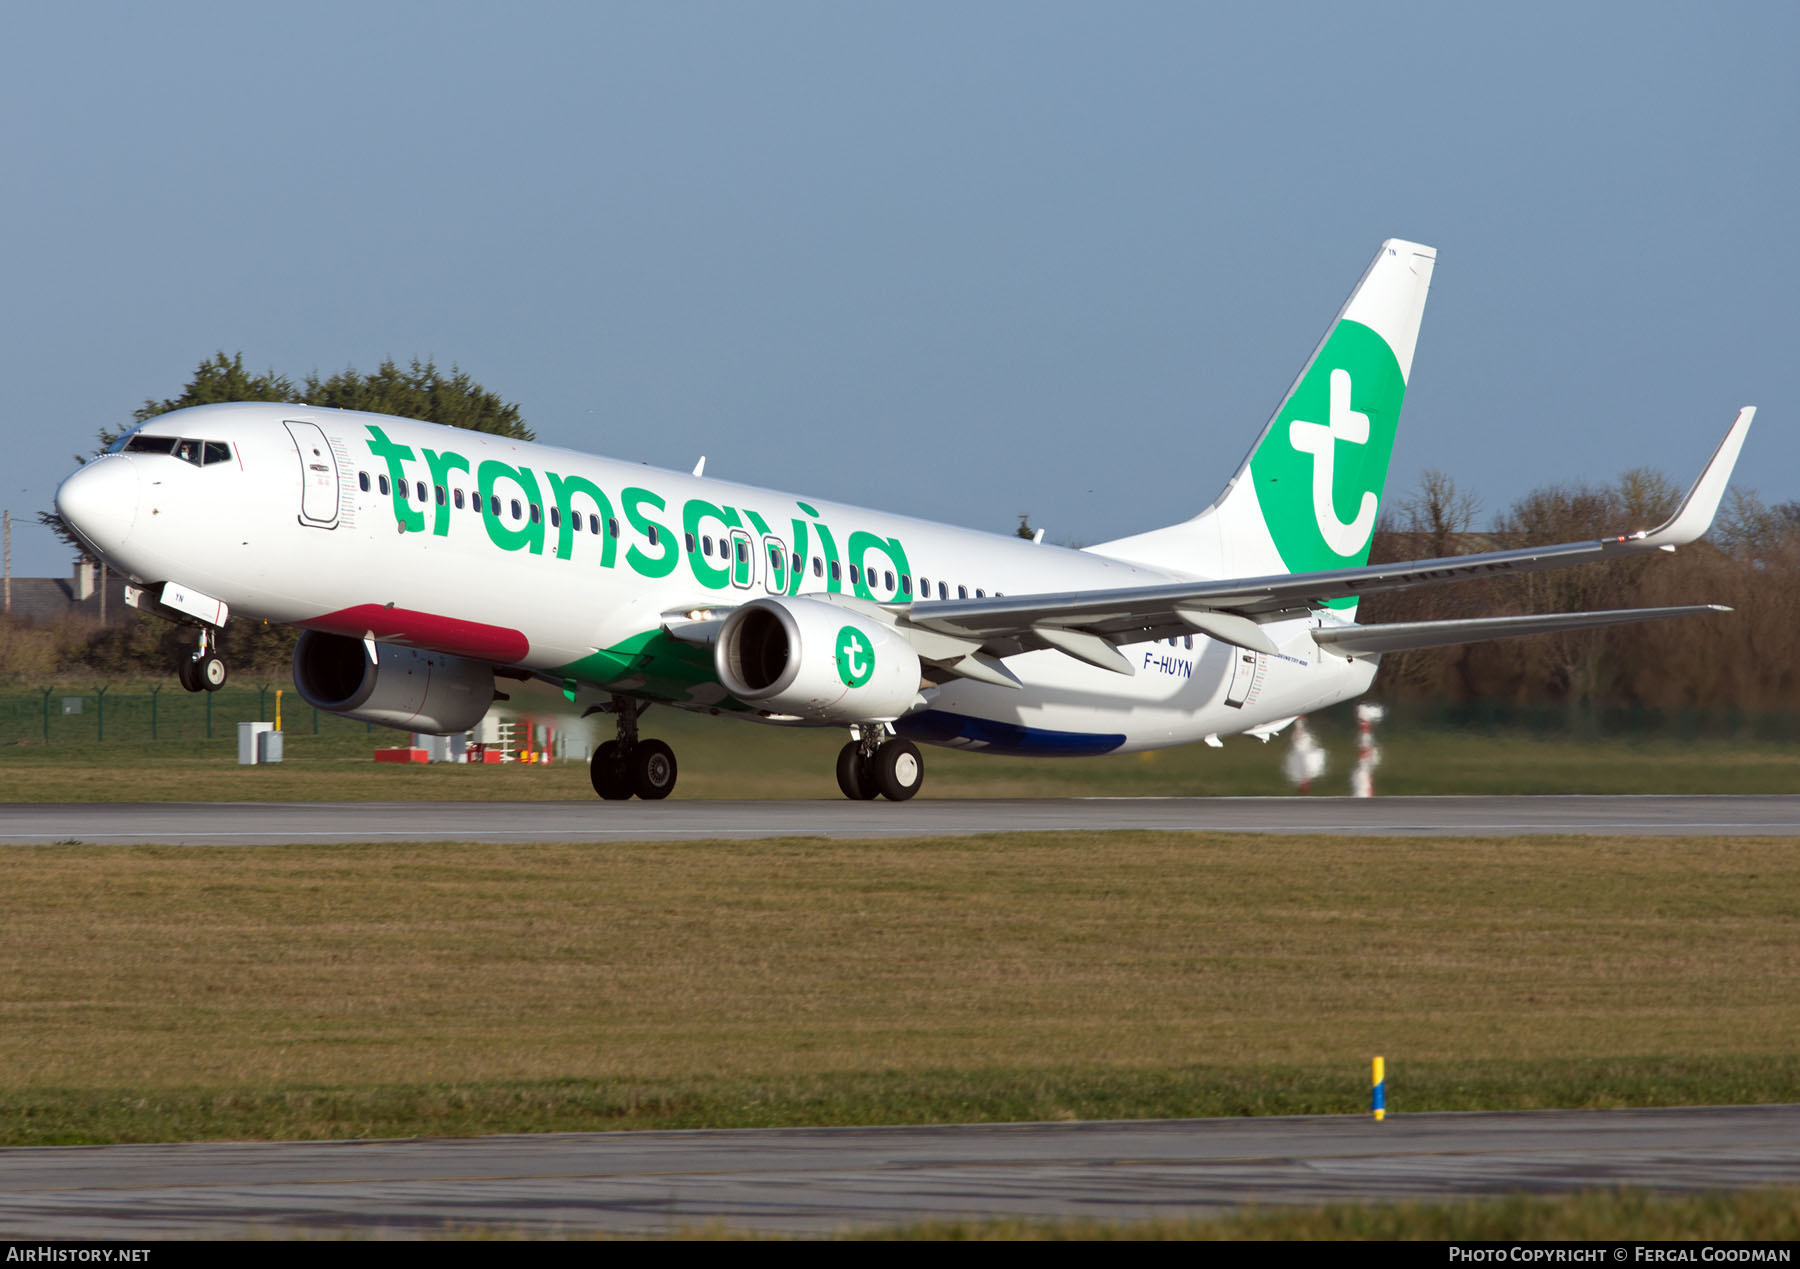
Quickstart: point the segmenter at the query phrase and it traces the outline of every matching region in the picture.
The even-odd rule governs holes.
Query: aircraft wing
[[[1154,586],[943,601],[917,601],[897,617],[899,626],[920,649],[920,656],[968,676],[992,682],[993,659],[1048,646],[1104,668],[1131,674],[1132,668],[1114,645],[1195,631],[1252,650],[1273,654],[1276,648],[1258,623],[1286,615],[1301,615],[1331,599],[1382,593],[1483,577],[1559,568],[1654,550],[1671,550],[1698,539],[1712,523],[1756,409],[1742,408],[1676,512],[1658,528],[1598,540],[1297,574],[1173,583]],[[1348,653],[1354,636],[1363,650],[1375,651],[1377,626],[1315,632]],[[1549,619],[1591,618],[1589,626],[1652,618],[1614,614],[1550,614]],[[1521,627],[1503,629],[1490,621],[1495,633],[1467,633],[1441,642],[1465,642],[1530,632]],[[1390,642],[1380,650],[1434,645]],[[1412,637],[1441,638],[1449,629],[1427,636],[1421,628]],[[1677,610],[1643,610],[1656,616],[1676,615]]]

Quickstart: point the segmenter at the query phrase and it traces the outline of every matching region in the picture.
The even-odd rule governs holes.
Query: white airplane
[[[848,798],[911,798],[924,778],[917,742],[1006,754],[1090,755],[1275,734],[1297,716],[1364,693],[1382,653],[1714,611],[1707,605],[1371,625],[1354,622],[1361,595],[1574,564],[1689,544],[1708,529],[1755,411],[1743,408],[1677,512],[1661,527],[1594,541],[1376,566],[1366,562],[1435,257],[1431,247],[1385,242],[1222,494],[1191,520],[1077,551],[541,445],[380,415],[270,403],[199,406],[151,418],[59,486],[56,509],[93,554],[132,580],[128,602],[199,628],[195,651],[178,669],[190,691],[224,684],[217,635],[232,614],[303,627],[292,667],[299,694],[321,710],[411,731],[451,735],[472,728],[496,699],[496,678],[546,680],[577,705],[615,713],[618,738],[599,745],[589,766],[602,798],[665,798],[677,780],[669,746],[638,735],[638,717],[651,702],[782,725],[847,727],[836,778]]]

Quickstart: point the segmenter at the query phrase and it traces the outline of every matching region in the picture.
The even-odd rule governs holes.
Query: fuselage
[[[179,410],[144,423],[115,452],[83,467],[58,490],[58,509],[100,557],[142,585],[176,582],[229,604],[232,615],[419,647],[531,672],[578,690],[629,695],[696,710],[759,716],[725,691],[706,651],[665,633],[670,618],[726,609],[759,596],[843,596],[923,614],[943,599],[1109,589],[1194,579],[1189,573],[543,445],[385,416],[281,404],[234,404]],[[922,706],[896,724],[902,734],[923,742],[1018,753],[1081,754],[1159,747],[1270,727],[1366,690],[1375,662],[1322,654],[1307,633],[1315,618],[1268,625],[1280,655],[1255,654],[1193,633],[1120,648],[1137,673],[1125,677],[1047,649],[1007,658],[1020,690],[960,679],[922,685]]]

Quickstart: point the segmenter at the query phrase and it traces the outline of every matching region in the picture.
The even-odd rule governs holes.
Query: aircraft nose
[[[122,547],[132,532],[138,508],[139,482],[135,463],[123,454],[99,457],[66,478],[57,491],[54,499],[57,512],[86,543],[103,556]]]

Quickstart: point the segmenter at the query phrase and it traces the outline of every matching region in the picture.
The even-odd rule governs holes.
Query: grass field
[[[404,742],[403,734],[325,719],[319,736],[310,734],[309,712],[287,717],[286,761],[278,766],[236,766],[235,719],[256,717],[260,697],[248,691],[213,739],[141,740],[115,720],[104,743],[93,739],[93,721],[48,745],[26,734],[0,746],[0,801],[302,800],[512,800],[592,798],[583,762],[536,767],[396,766],[372,762],[373,748]],[[1597,793],[1780,793],[1800,791],[1800,746],[1767,740],[1576,738],[1560,733],[1486,732],[1399,726],[1384,729],[1377,791],[1388,794]],[[1093,795],[1285,795],[1293,792],[1279,773],[1286,737],[1265,745],[1246,738],[1228,739],[1220,750],[1198,745],[1150,753],[1072,760],[1007,758],[928,748],[924,797],[1031,797]],[[670,741],[682,766],[677,798],[837,798],[832,762],[844,738],[837,730],[781,729],[661,709],[646,715],[644,732]],[[1315,720],[1315,729],[1330,751],[1330,768],[1312,792],[1344,794],[1354,757],[1354,735],[1340,710]]]
[[[1640,1190],[1600,1191],[1553,1197],[1521,1196],[1447,1203],[1336,1204],[1313,1208],[1251,1208],[1214,1218],[1113,1223],[1092,1221],[1035,1222],[1011,1221],[921,1223],[874,1236],[908,1240],[1031,1241],[1259,1241],[1415,1240],[1457,1242],[1480,1241],[1736,1241],[1791,1242],[1800,1237],[1800,1189],[1785,1187],[1743,1193],[1663,1196]]]
[[[835,1235],[837,1241],[1398,1241],[1618,1241],[1792,1242],[1800,1238],[1800,1187],[1773,1187],[1743,1192],[1664,1195],[1645,1190],[1596,1190],[1558,1196],[1516,1196],[1443,1202],[1343,1203],[1312,1207],[1252,1206],[1221,1214],[1135,1221],[990,1219],[925,1221],[886,1228],[848,1230]],[[797,1241],[720,1223],[678,1229],[668,1236],[681,1241]],[[527,1230],[485,1227],[453,1232],[447,1238],[492,1240],[533,1238]]]
[[[0,954],[0,1140],[7,1144],[256,1137],[367,1137],[588,1128],[768,1125],[1352,1111],[1364,1106],[1369,1057],[1386,1055],[1394,1110],[1800,1101],[1800,875],[1791,840],[1641,839],[1372,840],[1118,833],[859,842],[806,840],[589,846],[361,845],[278,849],[48,847],[0,852],[7,932]]]

